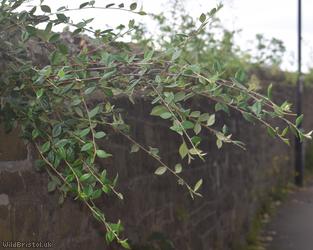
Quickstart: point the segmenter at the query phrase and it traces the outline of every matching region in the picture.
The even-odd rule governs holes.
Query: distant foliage
[[[123,111],[111,101],[115,96],[126,95],[133,104],[134,94],[139,92],[150,99],[153,105],[151,115],[171,122],[169,129],[179,136],[180,142],[177,152],[182,160],[187,159],[188,164],[196,158],[205,159],[207,153],[201,149],[201,144],[209,135],[216,140],[216,145],[219,149],[225,144],[232,144],[244,149],[244,143],[235,139],[223,121],[216,122],[218,112],[230,113],[230,109],[239,112],[245,120],[253,123],[258,122],[264,125],[271,136],[277,137],[289,145],[287,134],[289,130],[302,139],[310,137],[311,133],[305,133],[296,127],[302,122],[303,115],[297,118],[290,112],[290,104],[286,102],[279,106],[272,101],[272,85],[268,88],[266,96],[257,93],[252,85],[247,85],[241,69],[227,80],[221,79],[230,64],[228,56],[233,52],[228,48],[232,46],[232,33],[225,32],[217,47],[211,47],[206,39],[215,39],[212,35],[205,34],[205,27],[210,26],[221,6],[201,15],[198,20],[184,19],[177,24],[183,26],[182,33],[171,32],[170,40],[159,40],[160,47],[154,42],[139,38],[137,27],[134,20],[130,20],[127,27],[121,25],[116,29],[94,30],[92,26],[92,19],[74,23],[66,13],[86,9],[117,10],[121,13],[130,12],[140,15],[147,15],[135,2],[130,5],[112,3],[99,7],[93,0],[79,4],[75,10],[62,6],[56,12],[42,1],[28,11],[22,11],[20,7],[30,2],[25,0],[12,1],[2,0],[0,6],[0,53],[1,57],[0,92],[1,100],[0,119],[8,131],[14,127],[20,126],[23,132],[23,138],[34,145],[38,152],[37,168],[46,170],[49,176],[48,191],[52,192],[56,190],[60,193],[60,204],[68,195],[86,205],[94,217],[104,226],[107,242],[116,241],[125,248],[130,248],[128,241],[122,237],[123,226],[120,221],[108,222],[103,212],[94,202],[102,196],[111,195],[123,200],[123,196],[118,189],[118,176],[108,176],[105,166],[96,165],[96,159],[106,159],[114,156],[99,146],[99,140],[106,140],[109,135],[120,134],[130,142],[130,153],[142,151],[154,159],[156,164],[155,175],[172,174],[181,186],[187,189],[192,198],[201,195],[202,178],[192,185],[182,178],[181,173],[184,169],[183,161],[170,165],[163,161],[158,148],[140,144],[131,135],[129,125],[125,123]],[[52,29],[61,24],[66,24],[74,29],[70,36],[80,39],[86,33],[92,37],[90,46],[85,44],[77,51]],[[201,97],[209,100],[215,104],[214,112],[203,112],[192,110],[187,101],[195,97]],[[133,43],[122,43],[121,37],[134,33]],[[95,104],[89,101],[95,94],[102,100]],[[280,128],[274,126],[276,120],[280,120],[286,125]],[[41,61],[36,61],[43,54],[49,55]],[[205,57],[212,54],[212,58],[205,64]],[[137,48],[141,43],[147,46]],[[162,33],[167,34],[163,25]]]
[[[286,50],[282,41],[276,38],[269,39],[260,34],[256,34],[255,38],[247,48],[241,48],[235,43],[236,36],[240,35],[241,30],[232,30],[226,29],[220,19],[215,15],[211,17],[209,23],[202,29],[197,34],[183,49],[184,57],[187,57],[190,63],[196,63],[207,69],[211,73],[215,73],[212,69],[218,68],[220,75],[223,79],[228,79],[234,76],[237,71],[245,72],[245,81],[249,80],[248,72],[257,67],[274,68],[278,70],[282,63]],[[185,8],[185,6],[180,0],[169,0],[167,6],[167,10],[157,14],[150,14],[157,24],[161,32],[149,33],[146,24],[140,23],[133,34],[133,39],[138,38],[137,42],[153,43],[158,47],[169,47],[178,42],[184,34],[190,34],[197,29],[197,22]],[[205,19],[210,12],[202,14],[200,19]]]

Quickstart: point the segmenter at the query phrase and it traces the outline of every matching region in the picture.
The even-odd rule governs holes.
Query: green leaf
[[[202,13],[199,18],[200,22],[203,23],[204,23],[206,19],[206,15],[203,13]]]
[[[228,129],[226,125],[225,123],[222,129],[223,134],[227,134],[228,133]]]
[[[112,154],[110,154],[103,150],[96,150],[96,153],[99,158],[108,158],[112,156]]]
[[[283,140],[282,138],[283,142],[289,146],[290,146],[290,142],[289,139],[283,138]]]
[[[147,50],[144,54],[144,59],[145,61],[149,61],[153,56],[154,52],[153,50]]]
[[[28,25],[30,26],[26,26],[26,31],[30,34],[28,35],[33,36],[37,33],[37,29],[35,27]]]
[[[36,91],[36,96],[38,100],[43,94],[44,92],[44,89],[40,89]]]
[[[91,177],[93,175],[90,173],[85,173],[87,174],[82,174],[84,175],[80,176],[79,180],[83,182],[84,181],[85,181]]]
[[[287,127],[286,127],[281,134],[282,138],[283,137],[287,134],[289,128]]]
[[[174,101],[177,102],[184,100],[185,96],[185,93],[181,91],[181,92],[176,93],[174,96]]]
[[[252,111],[258,116],[259,116],[262,110],[262,105],[260,101],[256,101],[258,102],[255,102],[251,108]]]
[[[300,130],[298,134],[300,141],[301,142],[303,142],[304,138],[305,139],[304,135]]]
[[[188,153],[189,151],[185,142],[183,142],[180,147],[179,149],[179,153],[182,159],[184,159]]]
[[[194,131],[197,136],[201,131],[202,127],[201,127],[200,123],[196,123],[194,127]]]
[[[89,134],[90,130],[89,126],[88,128],[84,129],[83,130],[79,132],[79,137],[82,137],[80,138],[87,136],[85,135]]]
[[[159,151],[159,149],[158,148],[154,148],[149,146],[149,153],[153,155],[154,156],[158,157]]]
[[[63,78],[65,75],[64,69],[62,68],[58,71],[57,75],[59,78]]]
[[[181,125],[180,125],[178,121],[174,120],[173,122],[173,126],[170,127],[170,129],[176,132],[181,135],[183,135],[183,129]]]
[[[169,112],[165,112],[161,114],[160,113],[160,117],[164,119],[168,119],[172,117],[172,114]]]
[[[270,99],[272,99],[272,90],[273,86],[274,85],[270,84],[267,89],[267,97]]]
[[[174,168],[175,168],[175,173],[178,174],[182,172],[182,166],[179,162],[178,164],[176,164]]]
[[[17,2],[16,0],[12,6],[11,6],[10,10],[13,10],[17,8],[23,4],[24,2],[24,0],[17,0]],[[5,1],[2,1],[2,8],[5,3]]]
[[[117,173],[115,178],[114,179],[112,184],[114,188],[116,186],[118,179],[119,175],[118,177],[118,173]]]
[[[210,115],[207,121],[207,126],[212,126],[215,122],[215,114],[211,114],[213,115]]]
[[[216,142],[216,144],[219,150],[222,146],[222,141],[219,139],[217,139]]]
[[[248,120],[246,121],[254,123],[255,122],[255,118],[250,113],[246,112],[242,112],[242,114],[245,120]]]
[[[107,72],[102,76],[101,80],[106,80],[110,78],[114,75],[115,75],[116,71],[115,68],[113,71]]]
[[[215,111],[217,112],[221,110],[228,114],[229,114],[229,109],[227,105],[223,103],[216,103],[215,107]]]
[[[47,185],[48,191],[48,192],[52,192],[56,189],[57,185],[56,182],[52,181],[51,181],[49,182],[48,183],[48,187]]]
[[[198,180],[193,189],[193,190],[195,193],[198,189],[199,191],[199,189],[202,185],[203,184],[203,180],[201,179],[199,180]]]
[[[199,111],[193,111],[192,113],[191,111],[190,117],[198,118],[201,114],[201,112]]]
[[[81,4],[80,4],[79,8],[81,9],[90,4],[88,3],[90,2],[86,2]]]
[[[70,141],[69,139],[62,139],[60,140],[55,143],[55,147],[59,148],[57,147],[63,147],[67,144],[71,142]]]
[[[106,133],[101,131],[100,132],[96,132],[94,136],[96,139],[100,139],[106,136]]]
[[[169,104],[173,101],[175,97],[173,93],[171,92],[164,92],[165,97],[164,100],[167,104]]]
[[[137,7],[137,3],[135,2],[130,5],[130,10],[135,10]]]
[[[217,12],[217,8],[214,8],[210,11],[209,15],[212,16]]]
[[[235,80],[239,81],[238,82],[234,81],[235,84],[242,88],[246,88],[240,83],[243,83],[245,81],[246,75],[244,70],[240,69],[236,72],[235,76]]]
[[[201,70],[200,66],[195,64],[196,65],[191,65],[187,68],[190,70],[194,73],[196,74],[200,74]]]
[[[47,33],[51,32],[52,26],[53,26],[51,22],[49,22],[46,26],[45,30],[45,34],[47,31]]]
[[[84,91],[85,95],[91,94],[96,88],[95,86],[91,87],[88,88]]]
[[[58,155],[63,159],[66,159],[66,152],[64,148],[63,147],[59,147],[57,151]]]
[[[93,187],[90,185],[83,187],[83,191],[87,197],[90,197],[93,193]]]
[[[100,106],[97,106],[90,111],[88,113],[89,118],[92,118],[97,115],[100,109]]]
[[[182,52],[180,49],[179,50],[175,50],[175,51],[172,56],[172,59],[170,60],[174,61],[179,58]]]
[[[131,249],[129,244],[128,244],[127,240],[124,240],[119,242],[123,248],[127,249]]]
[[[112,242],[115,238],[115,236],[113,232],[112,231],[108,231],[106,234],[106,239],[108,243]]]
[[[208,120],[210,117],[211,116],[207,113],[204,113],[200,115],[199,120],[199,121],[203,122]]]
[[[186,120],[182,122],[182,124],[183,128],[187,130],[187,129],[191,129],[194,128],[194,123],[190,121]]]
[[[131,149],[130,153],[134,153],[139,151],[140,148],[139,147],[137,144],[133,144],[131,147]]]
[[[46,152],[50,149],[50,145],[51,145],[50,141],[48,141],[42,145],[41,148],[41,153],[45,153]]]
[[[267,130],[268,134],[272,137],[274,137],[272,138],[276,137],[276,133],[275,130],[270,127],[268,127]]]
[[[201,151],[200,150],[195,148],[191,148],[189,151],[190,154],[193,155],[200,155]]]
[[[112,4],[108,4],[104,7],[106,8],[109,8],[115,5],[115,3],[110,3]]]
[[[163,166],[159,166],[161,167],[158,167],[154,173],[157,175],[162,175],[167,171],[167,167]]]
[[[108,185],[104,185],[102,188],[102,191],[107,194],[110,193],[111,190],[109,186]]]
[[[93,149],[93,144],[90,142],[86,143],[81,149],[81,151],[87,151],[91,149],[92,147]]]
[[[100,197],[101,197],[102,191],[101,189],[98,189],[94,191],[92,195],[91,199],[96,199]]]
[[[201,142],[202,138],[199,136],[193,136],[191,139],[192,143],[196,146]]]
[[[78,98],[78,99],[73,100],[71,103],[72,106],[76,106],[80,104],[82,101],[82,100]]]
[[[300,115],[301,116],[297,117],[296,121],[295,125],[296,123],[296,127],[298,127],[302,122],[304,116],[302,115],[304,114]]]
[[[52,135],[53,137],[57,137],[61,134],[62,130],[62,128],[61,124],[58,124],[54,125],[54,126],[52,130]]]
[[[41,5],[40,7],[43,12],[47,13],[51,13],[51,8],[49,6],[45,5]]]
[[[67,10],[66,9],[68,8],[66,6],[62,6],[58,8],[57,11]]]
[[[291,105],[291,104],[286,101],[279,107],[283,110],[283,111],[288,112],[290,111]]]
[[[132,29],[134,27],[135,21],[136,20],[133,19],[129,20],[128,27],[130,29]]]
[[[152,110],[150,114],[151,115],[155,116],[159,116],[163,113],[168,111],[167,110],[164,106],[160,105],[156,106],[152,109]]]
[[[34,129],[32,132],[32,138],[34,139],[38,137],[40,135],[40,131],[38,129]]]
[[[68,21],[68,17],[65,15],[61,13],[60,13],[56,14],[56,15],[59,22],[66,23]]]

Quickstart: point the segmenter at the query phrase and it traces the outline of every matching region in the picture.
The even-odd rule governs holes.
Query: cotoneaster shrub
[[[225,143],[244,148],[244,143],[234,138],[225,125],[216,126],[216,113],[234,110],[242,114],[243,119],[253,123],[258,122],[264,124],[269,134],[289,144],[287,136],[289,130],[301,139],[310,138],[311,133],[305,133],[297,128],[304,116],[296,117],[292,114],[288,101],[279,106],[271,100],[272,86],[269,86],[266,96],[257,93],[252,86],[246,84],[240,71],[228,80],[221,79],[224,68],[219,67],[219,62],[204,65],[190,56],[187,49],[196,46],[205,51],[206,44],[198,39],[221,6],[201,15],[195,23],[197,27],[190,27],[185,33],[173,34],[173,39],[165,46],[155,46],[153,42],[145,43],[145,47],[137,46],[143,43],[136,38],[136,43],[124,43],[121,38],[132,33],[136,28],[135,20],[130,20],[127,27],[122,25],[115,29],[96,30],[91,27],[92,18],[74,24],[67,15],[68,12],[89,9],[115,10],[121,13],[130,12],[140,15],[147,14],[134,3],[128,5],[112,3],[98,6],[95,1],[81,2],[75,10],[63,6],[54,11],[42,0],[28,11],[23,10],[23,5],[32,3],[25,0],[12,1],[2,0],[0,6],[0,51],[1,59],[0,91],[1,101],[0,120],[8,131],[17,126],[21,127],[23,138],[34,145],[38,153],[37,168],[45,169],[49,176],[48,191],[59,191],[61,204],[66,196],[70,196],[86,205],[94,217],[103,225],[108,243],[116,241],[125,248],[130,248],[127,240],[121,236],[123,227],[120,221],[114,222],[108,221],[102,210],[94,202],[102,196],[110,195],[123,200],[123,196],[118,189],[118,177],[108,177],[105,167],[96,165],[96,159],[112,157],[111,153],[106,151],[98,145],[97,141],[106,139],[111,133],[124,136],[132,145],[130,152],[143,151],[156,161],[155,175],[171,174],[181,186],[189,191],[191,198],[201,196],[200,189],[204,180],[200,179],[195,183],[190,183],[182,178],[181,172],[185,169],[181,161],[172,166],[166,164],[159,155],[159,149],[138,143],[129,133],[130,129],[120,109],[112,103],[112,98],[124,94],[134,103],[134,94],[139,92],[152,100],[153,108],[150,114],[171,122],[170,130],[179,135],[181,142],[176,152],[189,163],[196,158],[205,159],[207,153],[201,149],[202,137],[199,132],[204,131],[216,140],[216,147],[221,148]],[[73,48],[60,34],[53,31],[56,26],[65,24],[73,30],[69,35],[74,39],[87,38],[86,34],[90,36],[91,46],[81,44],[81,49]],[[198,96],[208,99],[215,103],[215,111],[210,113],[193,110],[188,105],[188,100]],[[101,102],[91,103],[87,100],[96,93],[101,96]],[[285,125],[281,128],[273,126],[276,120],[281,120]]]

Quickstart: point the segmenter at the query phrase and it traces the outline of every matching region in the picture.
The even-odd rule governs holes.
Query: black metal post
[[[302,113],[302,97],[303,91],[302,70],[301,66],[302,62],[302,5],[301,0],[298,0],[298,67],[297,82],[296,105],[296,112],[299,117]],[[300,187],[303,186],[304,169],[303,154],[303,145],[300,141],[300,139],[296,137],[295,142],[295,184]],[[302,123],[298,126],[300,130],[302,125]]]

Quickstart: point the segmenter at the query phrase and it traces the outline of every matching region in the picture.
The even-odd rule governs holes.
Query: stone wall
[[[98,162],[106,167],[112,176],[117,172],[119,173],[120,190],[124,195],[124,201],[119,201],[114,198],[106,198],[99,202],[110,220],[121,219],[125,226],[125,233],[134,245],[134,249],[158,249],[148,245],[163,244],[160,249],[170,249],[167,239],[174,243],[175,249],[184,250],[221,250],[234,249],[234,243],[243,241],[251,221],[267,192],[277,185],[284,185],[293,175],[293,148],[269,137],[262,126],[248,124],[237,113],[232,117],[223,117],[234,135],[247,144],[247,152],[228,145],[217,151],[214,139],[208,136],[205,147],[208,153],[206,162],[196,161],[184,169],[184,178],[192,183],[202,177],[204,181],[201,191],[204,197],[192,200],[186,191],[176,183],[175,178],[169,175],[157,177],[153,173],[158,164],[143,153],[129,154],[130,144],[123,138],[116,136],[109,141],[103,141],[103,146],[109,148],[114,157],[108,161]],[[62,206],[58,206],[58,193],[48,194],[47,189],[47,176],[34,170],[32,157],[14,133],[5,137],[1,131],[0,146],[0,240],[24,241],[34,241],[51,242],[53,249],[118,249],[117,246],[106,247],[100,226],[82,205],[69,199]],[[132,133],[141,143],[151,146],[160,146],[160,153],[165,162],[173,166],[178,160],[177,148],[179,141],[174,133],[170,132],[165,121],[149,116],[151,108],[147,101],[139,98],[134,106],[130,105],[126,99],[119,100],[117,104],[127,109],[127,121],[132,124]],[[313,117],[310,113],[313,107],[313,91],[308,88],[305,92],[305,128],[313,128]],[[275,87],[277,103],[286,98],[294,102],[294,87]],[[192,105],[200,110],[210,109],[210,103],[194,99]]]

